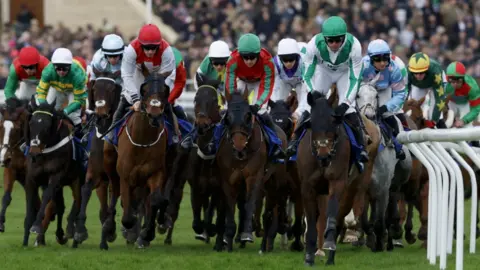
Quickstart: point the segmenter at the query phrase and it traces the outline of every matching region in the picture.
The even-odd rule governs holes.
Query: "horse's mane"
[[[325,98],[325,99],[327,98],[326,94],[324,94],[318,91],[312,91],[311,94],[312,92],[312,96],[314,100],[320,99],[321,98]]]

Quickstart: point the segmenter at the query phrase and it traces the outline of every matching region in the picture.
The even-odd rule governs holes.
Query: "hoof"
[[[198,240],[206,242],[208,238],[206,234],[204,233],[200,234],[196,234],[195,236],[195,239]]]
[[[417,239],[416,235],[413,233],[406,233],[405,238],[408,244],[411,245],[415,243]]]
[[[74,240],[73,239],[72,248],[76,249],[77,247],[78,249],[79,242]]]
[[[360,238],[356,241],[352,242],[352,246],[357,247],[361,247],[365,245],[366,244],[365,239],[366,238],[362,237]]]
[[[253,243],[254,241],[253,235],[250,233],[242,232],[244,233],[241,233],[240,241],[241,240],[243,242],[248,242]]]
[[[334,241],[325,241],[323,245],[322,249],[325,250],[335,251],[336,249],[336,245]]]
[[[393,239],[393,246],[398,248],[402,248],[404,247],[403,243],[401,239]]]
[[[315,256],[321,257],[325,257],[325,252],[322,250],[321,249],[317,249],[316,254],[315,252]]]
[[[158,226],[157,224],[157,232],[162,235],[165,234],[168,228],[163,224],[159,224]]]
[[[143,249],[149,246],[150,244],[151,243],[147,241],[142,239],[139,237],[136,242],[137,248],[142,249]]]
[[[315,255],[312,253],[308,253],[305,255],[305,259],[304,262],[306,266],[312,266],[314,265]]]
[[[259,230],[255,232],[255,236],[259,238],[264,236],[264,230],[260,229],[262,230]]]
[[[36,234],[43,234],[43,228],[42,230],[41,226],[37,225],[33,225],[30,229],[30,232]]]
[[[88,239],[88,232],[86,231],[84,232],[76,232],[74,235],[74,240],[79,242],[80,243],[81,243]]]
[[[106,243],[100,243],[100,249],[103,250],[108,250],[109,248],[108,244]]]
[[[345,236],[343,240],[343,243],[352,243],[358,241],[358,237],[356,231],[348,229],[346,230]]]
[[[1,222],[0,225],[0,233],[6,232],[5,231],[5,226],[3,222]]]
[[[108,234],[107,239],[107,241],[111,243],[115,241],[117,237],[117,234],[114,232],[110,234]]]
[[[122,225],[121,230],[122,236],[126,239],[127,239],[127,235],[128,235],[127,231]]]
[[[239,248],[244,249],[246,246],[246,242],[240,242],[239,247]]]
[[[426,241],[427,239],[427,230],[426,226],[420,228],[417,236],[419,240]],[[455,234],[454,235],[455,237]]]
[[[376,236],[374,233],[370,233],[372,234],[367,235],[366,246],[372,250],[372,251],[375,250]]]
[[[68,238],[64,237],[66,236],[60,237],[56,236],[56,240],[58,244],[63,245],[64,245],[68,242]]]
[[[167,238],[164,240],[164,244],[167,245],[172,245],[172,239]]]
[[[421,248],[427,249],[427,241],[425,241],[421,244]]]
[[[299,252],[303,251],[304,247],[304,245],[300,242],[302,241],[295,241],[290,245],[290,249],[291,251],[295,251]]]

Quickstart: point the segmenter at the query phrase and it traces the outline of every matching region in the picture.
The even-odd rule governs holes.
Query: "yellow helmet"
[[[408,66],[408,70],[413,73],[420,73],[425,72],[429,69],[430,63],[430,61],[429,56],[421,52],[412,55],[409,60]]]

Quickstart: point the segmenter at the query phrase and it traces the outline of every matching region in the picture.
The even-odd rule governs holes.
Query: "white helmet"
[[[305,42],[297,42],[298,47],[300,51],[304,48],[308,47],[307,46],[307,43]]]
[[[209,48],[208,57],[215,58],[229,58],[231,53],[228,45],[226,42],[219,40],[218,41],[214,41],[210,46]]]
[[[296,54],[300,54],[300,50],[296,41],[296,40],[290,38],[281,39],[278,45],[278,55],[285,55]]]
[[[66,48],[59,48],[55,50],[52,56],[51,62],[54,64],[72,64],[73,60],[73,58],[72,54],[70,50]]]
[[[124,50],[124,43],[123,39],[119,36],[115,34],[109,34],[104,37],[102,44],[102,50],[105,55],[119,55],[123,54]]]

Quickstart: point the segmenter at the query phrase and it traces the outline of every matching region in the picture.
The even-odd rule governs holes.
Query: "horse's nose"
[[[98,108],[104,107],[106,105],[106,101],[104,100],[98,100],[95,102],[95,106]]]

